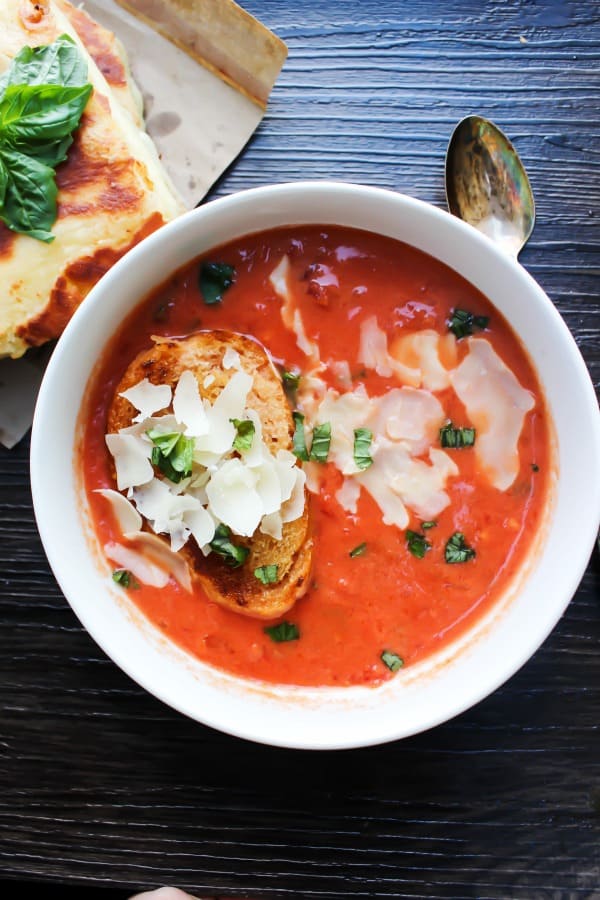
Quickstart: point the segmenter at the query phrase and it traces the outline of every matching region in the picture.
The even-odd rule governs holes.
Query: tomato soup
[[[179,336],[215,329],[251,336],[265,348],[280,371],[287,373],[289,403],[304,414],[307,427],[323,420],[323,409],[331,410],[332,450],[346,397],[354,410],[362,401],[378,411],[382,440],[373,429],[355,429],[356,480],[330,452],[306,463],[313,552],[308,590],[282,618],[269,623],[230,611],[209,600],[198,584],[188,591],[172,578],[163,589],[136,582],[124,588],[150,621],[174,642],[205,662],[241,677],[274,683],[319,686],[377,685],[457,638],[496,602],[524,563],[540,527],[553,464],[549,419],[539,383],[518,335],[482,294],[450,268],[408,245],[370,233],[338,227],[302,226],[249,235],[210,252],[170,277],[120,325],[95,374],[83,409],[82,470],[94,523],[101,545],[123,540],[115,516],[97,488],[115,488],[113,463],[105,443],[108,409],[124,371],[136,354],[152,346],[154,336]],[[392,395],[438,410],[434,436],[421,441],[420,425],[395,445],[398,425],[383,402]],[[230,282],[217,299],[202,294],[199,273],[206,262],[229,267]],[[386,451],[390,462],[380,465],[379,482],[367,472]],[[284,297],[276,279],[284,261],[288,297]],[[394,468],[396,458],[403,461],[400,475]]]

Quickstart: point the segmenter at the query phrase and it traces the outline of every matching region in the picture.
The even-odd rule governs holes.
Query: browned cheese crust
[[[174,388],[181,374],[188,369],[195,373],[201,396],[213,402],[231,377],[231,370],[224,372],[220,365],[225,352],[229,347],[239,354],[244,370],[253,377],[253,385],[248,397],[248,406],[256,411],[261,420],[264,440],[272,453],[292,447],[293,421],[288,403],[280,380],[263,348],[256,342],[244,336],[221,331],[200,332],[183,339],[159,339],[151,349],[139,354],[128,367],[116,390],[109,412],[108,431],[112,433],[131,424],[136,411],[128,401],[118,395],[146,377],[152,384],[167,384]],[[198,579],[208,597],[221,606],[252,617],[271,619],[284,614],[307,589],[312,557],[312,539],[310,534],[308,495],[305,491],[305,506],[303,515],[295,521],[284,524],[280,542],[258,531],[251,539],[234,537],[234,542],[249,547],[250,553],[243,566],[235,569],[227,566],[215,552],[205,558],[193,540],[189,540],[180,552],[186,559],[194,577]],[[254,569],[266,565],[278,565],[278,583],[263,585],[254,575]],[[205,389],[202,381],[211,373],[215,380]]]

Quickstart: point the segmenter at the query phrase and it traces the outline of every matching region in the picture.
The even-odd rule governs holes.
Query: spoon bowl
[[[535,207],[532,189],[525,169],[514,146],[498,127],[483,117],[471,114],[460,121],[453,132],[447,149],[445,169],[447,203],[451,213],[467,222],[492,239],[515,259],[532,233],[535,217]]]

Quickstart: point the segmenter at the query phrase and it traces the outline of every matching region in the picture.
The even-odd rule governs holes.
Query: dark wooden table
[[[28,439],[0,456],[0,708],[0,857],[5,890],[15,891],[11,880],[36,881],[43,897],[53,885],[88,885],[75,893],[84,899],[103,886],[126,896],[142,888],[172,883],[200,894],[260,897],[535,898],[600,898],[600,656],[599,557],[595,553],[575,598],[551,637],[515,677],[475,709],[423,735],[377,748],[320,754],[273,749],[236,740],[187,720],[142,691],[105,656],[82,629],[51,576],[34,524],[28,478]],[[289,56],[257,135],[211,193],[215,197],[246,187],[302,178],[332,178],[384,186],[444,206],[443,170],[445,147],[455,122],[470,111],[484,113],[505,129],[524,158],[537,199],[537,225],[520,261],[548,292],[574,333],[596,384],[600,377],[598,274],[600,233],[600,7],[592,0],[438,0],[356,0],[322,1],[246,0],[245,6],[288,42]]]

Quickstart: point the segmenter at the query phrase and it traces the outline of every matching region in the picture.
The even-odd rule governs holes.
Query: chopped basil
[[[303,461],[309,461],[309,455],[306,445],[306,441],[304,427],[304,415],[296,411],[293,414],[293,418],[295,425],[295,429],[293,437],[293,452],[297,458]]]
[[[446,544],[445,551],[445,558],[446,562],[451,564],[458,563],[463,563],[475,558],[476,554],[475,550],[467,545],[465,541],[464,534],[460,532],[455,532],[449,539]]]
[[[199,276],[199,287],[205,304],[210,305],[215,305],[221,302],[224,292],[235,282],[235,271],[234,267],[225,263],[215,262],[204,262],[201,266]]]
[[[354,429],[354,446],[353,450],[354,460],[358,468],[363,470],[369,467],[373,461],[370,454],[370,448],[373,436],[372,430],[365,428]]]
[[[366,552],[367,546],[366,541],[354,547],[349,553],[350,558],[355,558],[362,555]]]
[[[427,530],[436,527],[438,523],[434,520],[429,520],[431,521],[425,521],[421,523],[421,527],[423,530]]]
[[[277,583],[278,579],[278,565],[264,565],[256,568],[254,571],[254,576],[265,585],[270,584]]]
[[[26,46],[19,51],[8,68],[0,78],[0,219],[9,229],[47,243],[55,240],[51,230],[57,218],[57,188],[55,177],[57,166],[64,161],[92,91],[85,60],[72,38],[65,34],[60,36],[51,44],[34,48]]]
[[[467,427],[457,427],[453,426],[452,422],[449,422],[440,429],[439,434],[441,446],[445,448],[460,449],[473,446],[475,442],[476,429]]]
[[[326,463],[330,447],[331,437],[331,424],[328,422],[316,426],[313,431],[310,455],[310,460],[322,463]]]
[[[474,329],[482,330],[488,327],[489,321],[489,317],[485,316],[478,316],[467,310],[457,308],[453,310],[448,325],[449,330],[454,333],[458,339],[472,334]]]
[[[139,589],[139,583],[133,574],[128,569],[118,569],[112,572],[112,579],[123,587],[126,588]]]
[[[285,370],[282,374],[282,380],[286,388],[292,391],[297,389],[299,385],[300,378],[300,374]]]
[[[231,540],[231,533],[229,528],[222,523],[217,526],[213,539],[209,545],[213,551],[223,558],[225,564],[232,568],[240,567],[244,563],[250,552],[249,548],[239,545],[234,544]]]
[[[253,420],[240,420],[234,418],[230,420],[236,429],[236,436],[233,442],[233,449],[240,451],[245,451],[250,450],[253,442],[255,431],[255,426]]]
[[[380,658],[390,671],[395,672],[399,670],[404,664],[403,660],[396,652],[386,650],[381,653]]]
[[[431,543],[426,540],[425,536],[412,530],[406,530],[405,535],[408,548],[411,554],[417,558],[422,559],[427,551],[431,549]]]
[[[190,475],[192,470],[193,454],[195,443],[194,438],[188,438],[180,432],[162,432],[157,429],[153,429],[146,432],[153,444],[151,462],[172,482],[177,483]]]
[[[300,635],[299,629],[295,624],[285,621],[277,625],[264,627],[264,632],[275,642],[286,642],[299,639]]]

